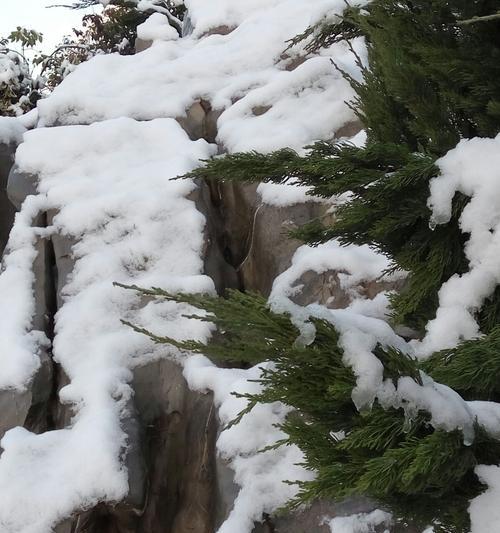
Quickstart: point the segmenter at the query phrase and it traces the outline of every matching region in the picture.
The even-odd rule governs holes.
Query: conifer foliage
[[[171,295],[159,289],[144,290],[137,287],[130,287],[146,295],[187,304],[204,311],[191,317],[216,324],[219,333],[209,345],[193,341],[180,342],[168,337],[160,337],[130,324],[136,331],[150,336],[156,343],[173,345],[188,352],[201,353],[225,364],[245,363],[254,364],[265,361],[273,361],[273,367],[264,369],[260,380],[263,386],[262,393],[247,396],[248,408],[238,416],[236,423],[258,403],[283,402],[295,409],[282,426],[288,438],[276,446],[295,444],[304,452],[307,467],[318,474],[314,481],[301,483],[298,497],[290,506],[318,499],[338,499],[361,494],[370,496],[391,507],[401,525],[410,521],[423,527],[433,522],[436,532],[468,532],[467,502],[483,490],[472,470],[479,464],[495,464],[500,456],[500,441],[490,436],[479,426],[475,427],[476,436],[472,445],[465,445],[462,431],[447,432],[434,430],[425,411],[413,417],[406,417],[402,410],[384,409],[377,403],[368,411],[358,411],[350,397],[356,382],[353,372],[343,361],[343,351],[339,344],[339,334],[328,321],[312,319],[317,330],[314,342],[306,347],[297,345],[298,330],[287,314],[277,314],[270,311],[264,298],[256,294],[229,291],[226,299],[210,296],[182,294]],[[467,391],[469,381],[478,387],[485,376],[479,372],[471,378],[472,368],[464,376],[461,361],[466,360],[472,341],[456,349],[438,354],[423,366],[433,378],[445,377],[460,390]],[[410,376],[420,382],[420,368],[417,362],[394,350],[378,346],[375,351],[385,368],[385,377],[397,382],[399,377]],[[458,362],[447,372],[442,371],[449,360]],[[494,363],[487,370],[499,368]]]
[[[342,21],[307,31],[303,38],[310,40],[310,49],[358,35],[366,36],[369,64],[363,67],[363,83],[348,77],[357,95],[352,105],[364,125],[368,135],[366,148],[357,148],[344,144],[315,144],[304,158],[289,150],[282,150],[266,156],[254,153],[231,155],[207,162],[206,166],[194,171],[190,176],[236,181],[261,181],[284,182],[291,179],[313,187],[312,194],[326,197],[350,191],[357,193],[355,199],[340,210],[334,226],[325,228],[317,221],[303,229],[302,235],[308,242],[320,242],[336,236],[345,242],[368,243],[376,246],[393,258],[398,266],[412,273],[406,291],[397,297],[394,306],[398,321],[420,327],[435,314],[438,288],[453,274],[465,272],[466,266],[463,253],[464,238],[456,223],[465,199],[457,197],[455,215],[446,228],[429,228],[428,180],[439,173],[433,163],[464,138],[496,135],[500,130],[500,20],[496,19],[467,24],[463,23],[496,12],[498,6],[496,1],[428,0],[405,1],[383,0],[370,2],[364,9],[348,8]]]
[[[364,35],[368,49],[368,65],[361,65],[363,82],[348,77],[357,95],[352,105],[367,130],[367,146],[357,147],[348,143],[316,143],[303,157],[288,148],[269,154],[250,153],[234,154],[204,162],[204,166],[190,173],[189,177],[238,182],[298,182],[311,187],[311,193],[326,198],[351,191],[351,200],[337,210],[334,224],[326,227],[321,220],[312,221],[296,233],[310,244],[337,238],[343,243],[370,244],[392,259],[395,266],[411,273],[405,289],[393,299],[394,322],[421,330],[436,313],[439,287],[452,276],[468,270],[463,250],[466,238],[461,232],[457,221],[468,198],[456,194],[451,222],[435,228],[429,226],[429,180],[440,173],[435,162],[464,138],[496,135],[500,130],[500,23],[497,0],[374,0],[363,8],[347,7],[343,19],[310,29],[293,41],[305,40],[310,51],[340,40]],[[249,398],[249,410],[258,402],[281,401],[295,409],[282,427],[289,439],[276,445],[296,444],[304,452],[307,467],[318,473],[314,481],[302,484],[298,501],[365,494],[389,505],[401,520],[411,519],[443,532],[468,532],[467,506],[470,500],[484,489],[473,472],[476,465],[500,463],[500,442],[477,424],[473,444],[465,445],[462,431],[444,431],[431,426],[430,415],[424,409],[410,417],[404,410],[375,403],[370,411],[357,411],[351,397],[357,379],[345,363],[338,333],[331,323],[311,317],[316,329],[316,339],[308,346],[296,345],[299,332],[286,314],[273,314],[260,296],[230,291],[226,299],[201,296],[169,295],[156,288],[147,294],[190,304],[209,313],[197,318],[215,323],[219,331],[209,346],[152,336],[155,341],[233,362],[256,363],[267,360],[275,363],[260,376],[264,391]],[[400,377],[408,376],[418,383],[427,375],[457,391],[465,399],[498,401],[500,304],[498,291],[477,314],[484,337],[435,354],[421,363],[389,347],[377,346],[374,352],[384,366],[384,377],[396,383]]]

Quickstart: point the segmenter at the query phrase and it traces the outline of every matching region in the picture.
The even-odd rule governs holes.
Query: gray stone
[[[240,488],[234,481],[234,472],[229,466],[228,462],[217,455],[216,459],[217,491],[216,522],[216,530],[219,528],[228,516],[234,505],[235,500],[238,495]]]
[[[260,292],[265,296],[269,295],[275,278],[290,267],[293,254],[302,243],[288,236],[290,231],[311,220],[320,216],[324,211],[324,205],[312,202],[283,207],[278,207],[262,204],[258,207],[255,213],[250,244],[247,256],[238,269],[243,285],[246,289]]]
[[[223,224],[224,240],[224,255],[237,270],[247,257],[251,245],[256,211],[259,203],[256,184],[240,184],[226,183],[222,184],[214,182],[209,184],[212,194],[212,201],[218,212]]]
[[[354,294],[341,287],[339,276],[343,271],[329,270],[320,274],[313,271],[306,271],[294,284],[294,286],[302,286],[301,290],[291,298],[295,303],[304,306],[314,303],[318,303],[332,309],[343,309],[349,306],[353,299]],[[402,280],[392,282],[381,280],[372,280],[370,281],[363,281],[356,286],[356,294],[367,299],[372,299],[382,291],[397,290],[402,286]]]
[[[204,33],[203,32],[202,37],[205,37],[213,35],[227,35],[234,31],[235,27],[236,26],[220,25],[215,27],[211,28]]]
[[[153,42],[152,40],[147,40],[137,37],[135,40],[134,48],[136,53],[139,53],[145,50],[146,50],[152,46]]]
[[[6,245],[13,222],[15,213],[15,208],[11,203],[7,195],[7,186],[8,178],[13,162],[14,154],[17,146],[13,144],[4,144],[0,143],[0,257]]]
[[[33,432],[40,433],[47,429],[49,420],[49,403],[53,390],[53,372],[51,359],[46,349],[41,349],[40,355],[40,367],[25,391],[19,391],[9,390],[0,392],[0,438],[10,429],[17,426],[23,426]],[[36,244],[37,254],[33,267],[35,278],[33,289],[35,300],[35,312],[32,325],[33,329],[44,332],[50,339],[52,332],[53,303],[50,276],[50,244],[41,238]],[[45,216],[39,216],[34,225],[45,226]]]
[[[34,175],[21,172],[15,164],[9,173],[7,187],[7,195],[12,204],[19,210],[23,202],[28,195],[32,195],[37,193],[37,177]]]
[[[33,266],[35,280],[33,289],[35,298],[35,312],[32,325],[33,329],[44,332],[48,339],[53,339],[53,317],[56,311],[56,304],[53,280],[53,254],[51,242],[45,239],[39,239],[36,244],[37,254]],[[50,355],[47,350],[43,349],[40,354],[41,365],[30,386],[32,393],[32,405],[26,421],[25,426],[32,431],[39,433],[44,431],[48,428],[50,413],[50,402],[53,392],[53,363]],[[46,217],[44,213],[33,222],[35,226],[46,227]]]
[[[363,128],[361,121],[357,120],[352,121],[345,124],[335,132],[334,139],[338,139],[345,138],[349,139],[361,131]]]
[[[73,246],[76,244],[76,240],[70,236],[66,235],[55,234],[51,236],[51,241],[53,252],[53,271],[52,275],[57,304],[57,308],[61,307],[63,303],[62,292],[68,282],[75,265],[75,262],[72,251]],[[53,220],[58,212],[52,210],[47,213],[47,224],[52,226]]]
[[[217,135],[217,121],[223,110],[214,110],[208,101],[202,99],[195,102],[186,110],[184,115],[176,118],[177,121],[192,140],[204,139],[208,142],[215,143]]]
[[[331,520],[336,517],[350,516],[361,513],[368,513],[384,507],[379,504],[365,497],[359,496],[337,502],[327,501],[317,501],[308,506],[303,507],[295,511],[280,513],[272,517],[265,517],[262,523],[257,525],[252,533],[330,533],[330,527],[325,523],[325,519]],[[369,533],[383,533],[387,531],[394,533],[420,533],[421,529],[412,524],[406,522],[378,526],[372,529]]]
[[[30,390],[26,390],[21,392],[13,390],[4,390],[0,392],[0,411],[1,415],[0,420],[0,439],[4,436],[5,432],[17,426],[23,426],[31,405],[32,396]]]
[[[120,503],[120,506],[136,514],[140,514],[146,502],[147,486],[147,469],[146,460],[144,456],[144,429],[140,422],[137,410],[134,401],[128,401],[127,413],[122,422],[122,428],[127,436],[127,448],[125,456],[125,464],[128,473],[129,491],[124,501]]]
[[[182,36],[185,37],[191,35],[194,29],[191,19],[188,13],[184,17],[182,27]]]
[[[177,533],[213,533],[216,502],[215,481],[215,440],[217,433],[216,417],[211,394],[202,394],[190,391],[183,377],[181,368],[173,361],[164,360],[136,369],[133,385],[136,392],[135,401],[143,425],[146,429],[150,473],[148,500],[137,531],[143,533],[158,531]]]
[[[42,431],[46,424],[46,412],[42,406],[50,394],[51,386],[51,364],[47,353],[42,351],[40,368],[25,391],[9,390],[0,391],[0,440],[8,429],[18,426],[24,426],[34,431]],[[13,220],[15,209],[7,196],[7,180],[13,164],[15,145],[6,145],[0,144],[0,247],[2,252],[7,240]],[[46,269],[46,243],[40,240],[37,244],[38,255],[33,266],[35,274],[35,282],[34,289],[36,305],[33,327],[46,333],[48,329],[45,299]],[[35,222],[43,225],[43,218]]]
[[[214,203],[213,190],[205,181],[200,180],[196,189],[189,197],[195,204],[197,209],[205,216],[206,222],[204,230],[204,249],[202,253],[204,260],[204,273],[211,277],[214,282],[217,293],[222,294],[227,288],[237,288],[239,284],[238,280],[238,276],[230,261],[225,255],[226,246],[225,239],[224,225],[219,212]]]

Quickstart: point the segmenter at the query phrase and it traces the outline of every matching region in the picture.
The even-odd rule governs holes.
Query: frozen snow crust
[[[154,45],[136,56],[99,56],[80,66],[28,117],[0,120],[0,142],[22,142],[15,159],[20,171],[38,176],[38,194],[27,197],[14,225],[0,276],[0,338],[0,390],[24,390],[40,366],[39,354],[49,340],[31,327],[35,309],[32,268],[38,240],[59,234],[73,243],[74,268],[63,290],[63,304],[56,315],[53,354],[71,381],[60,393],[60,401],[72,407],[74,415],[70,427],[37,435],[20,428],[11,429],[1,442],[0,475],[0,533],[48,533],[70,514],[102,502],[119,502],[128,492],[128,480],[124,460],[128,440],[121,426],[132,391],[130,385],[133,367],[160,357],[176,357],[189,384],[195,390],[212,390],[222,424],[229,422],[246,404],[231,392],[257,392],[255,380],[268,362],[248,370],[220,369],[203,356],[187,356],[167,347],[156,347],[120,322],[125,319],[172,338],[208,340],[211,326],[184,318],[188,308],[169,302],[145,302],[133,292],[113,287],[113,282],[191,292],[214,292],[214,282],[203,273],[204,218],[189,198],[195,183],[170,179],[187,172],[219,150],[272,150],[287,146],[298,149],[315,140],[328,139],[355,117],[344,101],[352,96],[351,89],[332,67],[330,57],[357,76],[350,50],[340,43],[316,56],[299,59],[299,47],[285,52],[285,42],[324,17],[344,9],[344,0],[185,0],[194,32],[179,39],[159,12],[141,27],[140,36]],[[378,399],[382,404],[429,410],[435,427],[463,430],[465,440],[472,440],[475,418],[494,434],[500,435],[500,410],[497,403],[465,402],[450,389],[425,378],[422,386],[405,377],[396,386],[383,380],[382,366],[372,351],[378,342],[419,357],[480,334],[471,314],[498,282],[498,225],[500,206],[495,186],[499,140],[465,141],[441,160],[442,175],[432,183],[430,202],[436,224],[447,221],[451,199],[457,189],[472,198],[461,220],[463,230],[471,235],[467,250],[471,272],[444,285],[440,295],[441,306],[422,343],[407,344],[386,323],[388,300],[385,293],[370,301],[355,292],[358,283],[380,279],[389,265],[386,259],[367,247],[340,247],[335,241],[316,248],[300,247],[290,268],[276,279],[270,299],[273,310],[291,312],[305,344],[315,336],[308,317],[323,317],[338,327],[346,358],[359,379],[352,399],[360,408]],[[254,521],[282,506],[296,491],[282,480],[310,479],[311,474],[298,465],[303,457],[297,447],[257,452],[284,436],[274,427],[289,411],[283,404],[257,406],[240,424],[222,432],[217,443],[219,453],[229,461],[241,490],[230,514],[218,533],[251,533]],[[348,309],[332,311],[316,303],[302,308],[291,301],[302,273],[341,270],[343,288],[354,296]],[[176,120],[201,99],[219,113],[217,147],[202,140],[191,141]],[[480,466],[477,472],[490,488],[470,505],[474,533],[491,533],[499,520],[488,511],[500,491],[499,468]],[[333,531],[364,532],[391,520],[382,510],[370,514],[327,520]],[[276,207],[301,202],[305,197],[303,188],[269,186],[260,188],[262,200]],[[34,227],[37,214],[55,213],[49,228]],[[442,335],[450,321],[460,326],[452,337]],[[468,162],[475,158],[483,162],[479,173]],[[36,119],[39,128],[26,133]],[[363,42],[356,42],[363,57]]]

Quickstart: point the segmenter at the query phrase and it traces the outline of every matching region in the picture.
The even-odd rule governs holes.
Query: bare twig
[[[41,71],[42,75],[49,66],[51,62],[51,61],[57,53],[63,50],[68,49],[79,49],[87,51],[89,50],[86,46],[80,45],[71,45],[67,44],[69,45],[62,45],[60,46],[56,49],[48,56],[43,60],[44,65]]]
[[[474,24],[478,22],[486,22],[500,19],[500,12],[491,15],[481,16],[477,16],[470,19],[459,21],[458,20],[457,25],[462,26],[464,26]]]

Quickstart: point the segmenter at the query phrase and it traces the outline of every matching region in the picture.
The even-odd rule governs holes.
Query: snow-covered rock
[[[344,42],[310,56],[300,45],[286,51],[287,41],[314,23],[343,10],[344,0],[248,0],[189,0],[185,36],[175,35],[159,10],[139,31],[139,38],[153,44],[136,56],[99,56],[78,67],[31,116],[0,123],[0,142],[19,144],[9,190],[19,208],[0,275],[0,405],[7,404],[0,470],[0,533],[64,533],[149,531],[250,533],[266,512],[270,515],[296,494],[297,487],[284,481],[310,479],[313,474],[299,465],[303,457],[298,447],[259,451],[284,436],[277,427],[290,410],[282,404],[257,406],[237,427],[224,427],[246,404],[232,393],[256,392],[262,366],[246,369],[220,368],[203,356],[188,356],[138,334],[121,322],[122,318],[163,336],[204,341],[213,333],[210,325],[185,318],[191,308],[141,296],[112,283],[158,286],[173,292],[211,292],[239,284],[269,294],[275,310],[293,308],[301,327],[307,321],[296,302],[297,284],[306,273],[335,271],[351,299],[348,310],[331,310],[309,298],[306,314],[319,309],[343,328],[344,340],[351,345],[347,362],[367,376],[358,389],[373,400],[383,379],[371,356],[371,345],[381,339],[408,348],[385,322],[386,298],[355,289],[358,283],[376,281],[388,262],[368,248],[343,251],[333,242],[316,251],[287,240],[283,231],[331,209],[331,204],[306,196],[306,189],[293,186],[218,187],[172,179],[220,152],[256,149],[267,152],[287,145],[299,150],[313,141],[357,134],[360,125],[345,101],[353,97],[350,86],[331,65],[331,58],[357,77],[354,57]],[[325,527],[324,516],[309,514],[308,528]],[[353,512],[373,511],[372,503],[350,502]],[[301,524],[289,517],[288,532]],[[362,40],[353,43],[363,57]],[[150,9],[154,1],[138,5]]]

